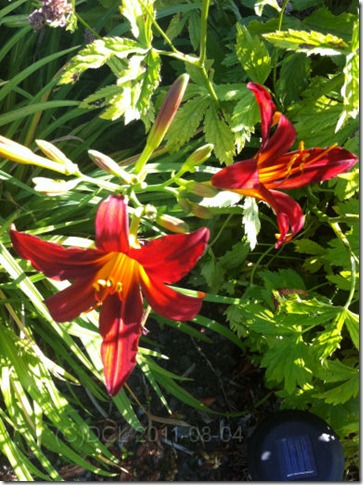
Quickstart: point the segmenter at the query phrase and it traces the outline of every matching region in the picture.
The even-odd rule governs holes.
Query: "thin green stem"
[[[83,24],[88,31],[94,36],[96,37],[94,38],[100,39],[101,37],[84,19],[76,12],[75,12],[77,20],[82,24]]]
[[[224,229],[229,222],[233,214],[230,214],[226,219],[222,225],[220,229],[217,234],[213,240],[209,245],[210,248],[214,247],[213,246],[219,238],[224,231]]]
[[[276,92],[277,72],[277,66],[279,51],[276,47],[274,54],[274,58],[273,79],[273,83],[274,89]],[[285,0],[281,8],[281,10],[279,14],[277,30],[276,29],[277,32],[281,30],[282,26],[284,13],[286,8],[289,1],[290,0]]]
[[[252,270],[250,278],[250,284],[252,287],[254,283],[253,282],[255,273],[260,264],[260,263],[266,255],[270,253],[274,248],[274,247],[272,244],[260,257],[255,264]]]
[[[207,32],[207,24],[210,2],[210,0],[203,0],[202,5],[201,15],[200,32],[200,46],[199,63],[202,68],[205,66],[206,56]]]
[[[174,46],[172,42],[167,35],[159,25],[156,21],[153,15],[152,16],[148,10],[149,9],[145,9],[151,20],[153,25],[157,31],[163,38],[174,54],[181,54]]]
[[[105,181],[99,179],[95,179],[81,173],[77,173],[79,174],[75,174],[81,179],[81,181],[89,183],[97,186],[104,189],[108,190],[112,192],[119,192],[122,187],[122,186],[115,184],[111,182]]]
[[[342,231],[338,223],[330,223],[333,230],[337,236],[342,242],[347,249],[348,250],[351,268],[351,283],[350,290],[347,301],[344,306],[345,309],[348,309],[354,297],[356,286],[356,261],[358,259],[352,250],[349,242],[345,235]]]

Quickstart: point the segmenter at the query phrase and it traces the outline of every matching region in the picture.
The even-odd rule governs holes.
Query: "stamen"
[[[98,272],[93,283],[93,287],[95,291],[96,308],[100,304],[110,295],[117,293],[121,299],[125,298],[131,285],[138,281],[138,263],[133,259],[122,253],[114,252],[109,254],[103,267]]]

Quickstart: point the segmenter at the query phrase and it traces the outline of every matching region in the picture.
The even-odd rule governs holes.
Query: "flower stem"
[[[273,81],[274,91],[276,92],[277,72],[277,64],[279,53],[279,51],[276,47],[274,54],[274,60],[273,77]],[[281,30],[282,26],[284,13],[286,8],[289,1],[290,0],[285,0],[281,8],[279,15],[278,21],[278,25],[276,30],[277,32]]]
[[[206,56],[206,52],[207,30],[207,24],[209,8],[210,4],[210,0],[203,0],[202,5],[201,15],[200,32],[200,46],[199,63],[201,68],[205,67]]]
[[[351,285],[349,295],[344,307],[347,311],[353,299],[356,287],[356,263],[357,257],[352,250],[349,242],[345,235],[342,231],[338,223],[334,222],[329,224],[337,236],[342,242],[348,251],[349,255],[350,262],[351,268]]]

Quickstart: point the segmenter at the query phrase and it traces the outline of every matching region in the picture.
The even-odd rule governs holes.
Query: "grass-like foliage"
[[[108,0],[35,2],[15,0],[0,8],[0,224],[0,452],[7,457],[19,480],[62,480],[57,464],[71,463],[104,476],[114,476],[120,463],[92,428],[93,412],[111,405],[130,426],[141,431],[143,427],[134,407],[147,408],[127,382],[112,398],[106,391],[103,378],[118,379],[119,366],[108,367],[116,360],[142,374],[169,414],[170,395],[199,410],[214,412],[183,389],[183,378],[169,371],[166,359],[174,357],[157,352],[152,333],[141,332],[149,320],[208,341],[200,327],[222,334],[265,370],[265,380],[285,408],[307,409],[325,419],[337,432],[344,446],[347,468],[358,460],[359,396],[358,262],[359,244],[358,148],[359,46],[358,5],[356,1],[313,0],[202,2],[150,0]],[[65,323],[59,306],[55,311],[50,298],[84,275],[51,259],[54,247],[81,248],[86,255],[102,250],[103,257],[125,252],[130,276],[97,262],[94,279],[84,286],[85,299],[90,298],[87,288],[94,289],[94,300],[84,309],[83,294],[73,295],[78,314]],[[119,230],[120,240],[127,234],[130,242],[112,242],[118,214],[100,216],[102,203],[119,197],[126,201],[129,233]],[[144,300],[142,318],[128,301],[138,292],[131,284],[140,285]],[[125,336],[125,325],[139,326],[135,348]],[[29,244],[24,250],[14,240],[14,224]],[[204,230],[205,248],[189,242]],[[158,269],[151,248],[163,248]],[[117,346],[109,340],[111,331],[120,332]],[[167,272],[170,259],[180,278]],[[174,301],[186,304],[178,314]],[[77,259],[66,261],[79,269]],[[201,311],[194,310],[203,299]],[[187,262],[187,250],[194,263]]]

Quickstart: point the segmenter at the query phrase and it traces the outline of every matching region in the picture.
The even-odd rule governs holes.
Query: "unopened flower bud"
[[[157,211],[156,207],[150,204],[146,204],[146,205],[144,208],[144,216],[150,220],[153,221],[156,219],[157,215]]]
[[[184,163],[179,173],[182,174],[186,172],[194,172],[196,167],[200,165],[209,158],[215,145],[211,144],[206,144],[193,152],[187,159]]]
[[[146,144],[154,151],[159,146],[176,114],[176,113],[184,95],[189,79],[189,75],[183,74],[176,79],[169,90],[164,100],[153,125],[148,135]]]
[[[57,196],[66,193],[76,187],[81,180],[80,179],[76,179],[68,181],[64,180],[56,180],[43,177],[34,177],[33,181],[35,184],[34,190],[48,196]]]
[[[184,186],[187,191],[197,195],[204,198],[205,197],[213,197],[218,193],[218,189],[212,186],[210,182],[201,182],[201,183],[193,181],[189,181],[191,182],[187,182]]]
[[[184,233],[189,232],[189,228],[188,224],[184,221],[173,216],[167,214],[163,214],[163,215],[156,217],[156,221],[158,224],[172,232],[177,233]]]
[[[49,160],[45,158],[35,154],[28,148],[3,136],[0,136],[0,157],[2,157],[18,163],[30,165],[34,165],[61,173],[65,174],[69,174],[69,168],[63,164]],[[73,166],[77,167],[76,165]]]
[[[192,207],[191,212],[196,216],[199,218],[204,219],[209,219],[213,217],[213,215],[211,211],[209,209],[198,204],[192,204]]]
[[[189,80],[189,75],[183,74],[176,79],[169,90],[164,100],[153,125],[148,135],[145,146],[134,167],[134,173],[139,175],[139,180],[143,181],[148,172],[144,168],[145,165],[154,151],[160,144],[176,114],[178,108],[181,102]]]
[[[79,172],[78,166],[71,161],[71,160],[67,158],[65,154],[54,145],[51,143],[44,140],[36,140],[36,143],[42,152],[52,160],[67,167],[67,174],[73,174]]]
[[[119,177],[126,183],[130,185],[137,182],[137,180],[135,177],[124,170],[110,157],[95,150],[89,150],[88,153],[92,161],[99,167],[107,172]]]
[[[191,202],[185,197],[179,197],[178,199],[178,203],[181,209],[187,214],[191,212],[192,206]]]

